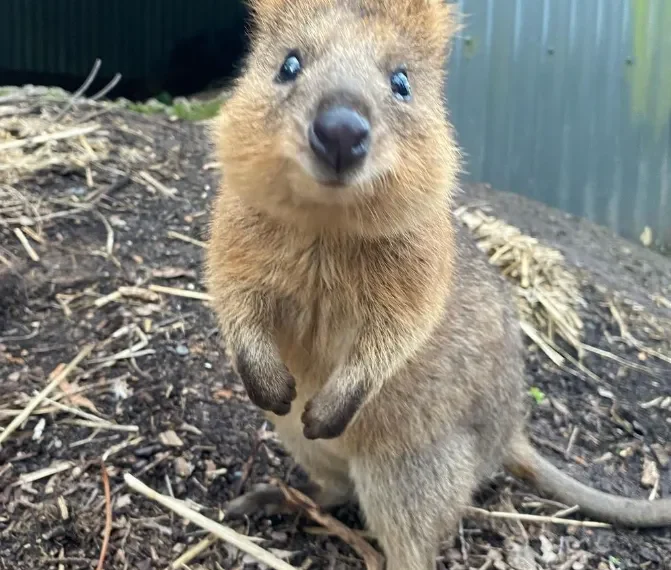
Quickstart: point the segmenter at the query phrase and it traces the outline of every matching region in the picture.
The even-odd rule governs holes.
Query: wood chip
[[[167,430],[169,431],[162,432],[159,436],[159,440],[164,446],[169,447],[174,447],[176,448],[183,447],[184,443],[179,437],[174,430]]]
[[[659,484],[659,473],[656,462],[646,457],[643,461],[643,466],[641,478],[641,483],[643,487],[648,488],[652,488]]]

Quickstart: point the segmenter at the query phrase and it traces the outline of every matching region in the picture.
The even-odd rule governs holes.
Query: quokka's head
[[[447,199],[459,168],[459,153],[446,117],[443,93],[449,42],[456,30],[455,9],[443,0],[252,0],[253,25],[250,52],[242,72],[216,123],[217,149],[226,186],[276,216],[323,227],[336,227],[368,233],[380,233],[407,226],[418,215],[435,209],[436,201]]]

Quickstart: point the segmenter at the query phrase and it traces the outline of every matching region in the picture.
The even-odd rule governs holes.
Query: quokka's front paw
[[[306,403],[301,419],[304,425],[303,434],[308,439],[332,439],[341,436],[362,404],[364,399],[364,390],[354,389],[346,393],[330,392],[328,384],[322,391]]]
[[[236,368],[251,401],[261,409],[272,412],[278,415],[287,415],[291,408],[291,403],[296,397],[296,389],[295,380],[281,361],[261,355],[254,355],[247,351],[239,351],[236,357]]]

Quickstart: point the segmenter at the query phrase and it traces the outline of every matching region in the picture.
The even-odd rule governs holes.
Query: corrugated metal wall
[[[200,33],[215,30],[222,36],[239,34],[247,11],[239,0],[2,0],[2,17],[0,21],[0,67],[8,70],[87,75],[97,57],[102,60],[102,72],[112,75],[118,71],[126,77],[143,77],[156,73],[165,62],[166,56],[178,41]]]
[[[648,225],[656,242],[671,245],[671,0],[454,0],[465,15],[465,27],[454,44],[447,93],[451,116],[468,159],[468,179],[487,182],[497,188],[517,192],[603,224],[635,240]]]
[[[523,194],[601,223],[634,240],[649,226],[657,243],[671,244],[671,0],[447,0],[457,3],[465,18],[465,29],[455,42],[448,81],[448,102],[461,144],[468,157],[468,178]],[[154,75],[177,40],[208,31],[231,38],[239,30],[244,13],[239,0],[4,0],[0,31],[0,68],[87,74],[96,56],[102,59],[104,75],[120,71],[127,77]]]

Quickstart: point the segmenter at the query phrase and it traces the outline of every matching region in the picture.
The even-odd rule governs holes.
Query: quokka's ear
[[[372,11],[387,14],[417,33],[423,28],[422,38],[439,44],[443,44],[454,36],[459,28],[458,8],[452,0],[362,0],[362,4],[369,7]]]
[[[460,29],[459,14],[458,6],[451,0],[372,0],[386,4],[386,8],[417,40],[418,44],[439,57],[446,57],[449,52],[450,42]]]

